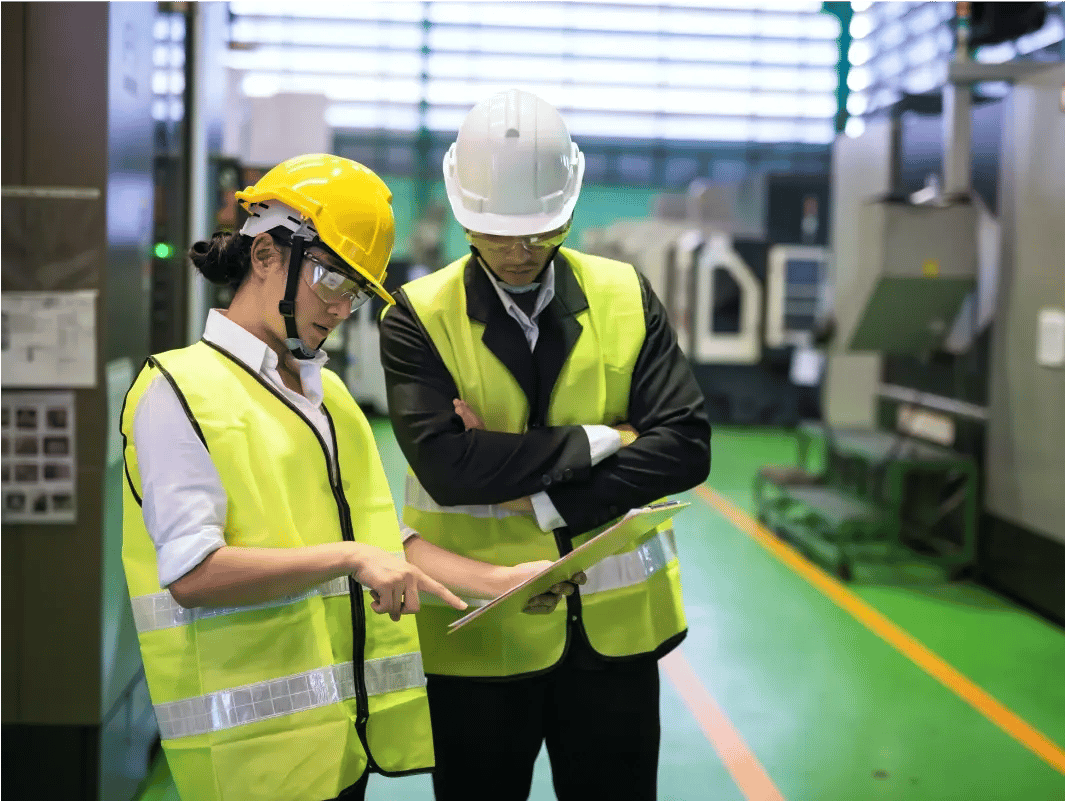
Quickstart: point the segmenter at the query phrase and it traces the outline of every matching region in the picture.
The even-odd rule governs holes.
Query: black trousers
[[[497,801],[524,801],[529,796],[534,764],[542,743],[546,742],[558,801],[587,801],[600,798],[615,801],[654,801],[656,792],[660,728],[658,662],[651,658],[632,662],[603,662],[592,655],[581,634],[574,632],[568,654],[554,670],[539,676],[506,681],[490,681],[429,675],[427,686],[437,764],[432,778],[436,801],[469,801],[476,798]]]

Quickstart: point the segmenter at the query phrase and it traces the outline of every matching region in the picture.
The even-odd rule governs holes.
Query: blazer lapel
[[[587,299],[571,268],[560,251],[555,258],[555,297],[539,318],[540,333],[536,352],[539,377],[539,396],[535,409],[546,417],[551,395],[565,363],[584,329],[575,317],[578,313],[588,308]]]
[[[537,397],[537,376],[535,363],[520,326],[505,310],[484,270],[472,255],[467,261],[464,272],[468,317],[485,325],[482,341],[488,349],[507,369],[519,384],[531,409],[535,408]]]

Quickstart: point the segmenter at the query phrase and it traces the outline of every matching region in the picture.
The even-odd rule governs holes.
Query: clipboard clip
[[[659,501],[648,505],[642,508],[650,510],[664,508],[674,506],[680,506],[684,505],[683,502],[672,500],[665,500],[663,501]]]

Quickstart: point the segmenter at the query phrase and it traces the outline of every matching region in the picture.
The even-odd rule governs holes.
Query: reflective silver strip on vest
[[[645,581],[677,557],[673,528],[658,533],[629,553],[607,557],[585,571],[587,582],[579,587],[582,596],[636,585]],[[443,601],[427,593],[422,593],[420,597],[422,606],[445,606]],[[486,605],[489,601],[462,597],[473,608]]]
[[[662,531],[633,550],[623,554],[607,557],[585,571],[587,582],[579,588],[581,596],[638,585],[677,558],[676,548],[672,528]]]
[[[437,504],[420,483],[416,477],[409,473],[406,478],[405,495],[405,506],[421,512],[465,515],[470,517],[484,519],[501,519],[516,516],[522,516],[521,512],[512,511],[499,505],[474,505],[444,506]]]
[[[299,602],[317,595],[330,597],[348,594],[349,588],[347,577],[340,577],[301,593],[259,604],[236,607],[201,607],[188,609],[181,606],[168,590],[131,599],[134,621],[138,633],[189,625],[198,620],[263,609],[275,608]]]
[[[347,662],[319,669],[173,702],[155,705],[161,738],[167,740],[216,732],[272,718],[330,705],[356,697],[356,687],[353,663]],[[425,687],[425,680],[420,652],[365,661],[366,693],[371,696],[407,689]]]

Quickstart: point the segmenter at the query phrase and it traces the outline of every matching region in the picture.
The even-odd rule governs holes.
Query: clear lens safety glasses
[[[479,249],[494,249],[509,248],[518,243],[526,250],[542,249],[561,245],[569,235],[569,225],[562,230],[524,236],[495,236],[466,231],[466,240]]]
[[[367,283],[351,278],[330,268],[312,255],[308,254],[304,257],[311,262],[311,270],[304,274],[306,282],[319,298],[327,304],[332,305],[342,302],[348,302],[353,313],[375,294]]]

